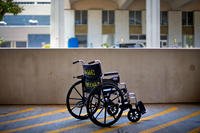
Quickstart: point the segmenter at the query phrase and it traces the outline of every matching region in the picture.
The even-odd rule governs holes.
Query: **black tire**
[[[127,116],[130,121],[132,122],[136,122],[140,120],[141,116],[141,114],[135,109],[130,109]]]
[[[123,96],[119,88],[115,84],[106,82],[106,84],[104,81],[103,85],[100,86],[94,89],[90,94],[88,98],[87,105],[87,112],[89,117],[93,123],[99,126],[103,127],[107,127],[112,125],[118,121],[118,120],[121,116],[123,112],[123,109],[121,108],[120,107],[123,107],[124,103],[123,100],[124,102]],[[111,113],[109,107],[113,106],[114,105],[120,106],[118,107],[120,108],[115,109],[113,113]],[[109,89],[111,90],[106,92],[106,89],[109,90]],[[116,111],[117,109],[117,113]]]
[[[69,112],[72,116],[78,119],[83,120],[88,118],[86,107],[87,100],[86,93],[83,92],[83,86],[82,81],[78,81],[72,85],[67,94],[66,101],[66,105]]]

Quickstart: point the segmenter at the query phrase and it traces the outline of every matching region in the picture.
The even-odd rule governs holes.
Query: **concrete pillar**
[[[101,47],[102,43],[102,11],[100,10],[88,10],[88,47],[92,47],[97,48]]]
[[[144,9],[142,12],[142,34],[146,34],[146,11]]]
[[[64,47],[65,46],[64,37],[64,28],[65,30],[64,23],[64,0],[51,0],[51,12],[50,29],[51,39],[50,43],[51,47],[56,48],[60,47]]]
[[[11,41],[11,48],[16,48],[16,41]]]
[[[64,32],[65,35],[64,38],[65,36],[64,40],[66,48],[68,45],[67,45],[69,38],[74,37],[75,37],[75,11],[73,10],[65,10],[64,13],[64,22],[65,26],[63,27],[65,27],[65,31]]]
[[[146,39],[147,47],[151,47],[158,48],[160,47],[160,0],[146,0]]]
[[[125,10],[116,10],[115,13],[115,44],[124,43],[128,43],[129,41],[129,11]]]
[[[168,14],[168,38],[169,46],[173,46],[172,47],[179,45],[177,44],[181,45],[182,43],[182,15],[181,11],[169,11]]]
[[[194,14],[194,46],[199,48],[200,46],[200,11],[195,11]]]

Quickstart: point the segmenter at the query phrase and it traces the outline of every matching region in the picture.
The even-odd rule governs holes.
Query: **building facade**
[[[148,48],[173,47],[200,47],[200,0],[50,0],[15,0],[19,5],[23,5],[25,9],[23,12],[16,17],[22,18],[27,23],[24,25],[13,25],[9,23],[9,17],[13,17],[8,15],[4,19],[7,25],[0,26],[0,37],[3,37],[7,41],[11,43],[9,46],[13,47],[17,47],[19,42],[23,42],[28,47],[41,47],[45,44],[51,43],[50,44],[52,48],[59,48],[68,47],[68,40],[74,37],[78,38],[79,43],[79,47],[99,48],[104,46],[104,44],[110,47],[137,47],[144,46]]]
[[[23,12],[15,16],[16,15],[7,14],[4,18],[4,22],[7,24],[1,25],[0,26],[0,37],[5,41],[4,43],[0,45],[2,47],[6,47],[19,48],[17,47],[24,48],[38,48],[42,47],[42,45],[51,43],[50,42],[50,14],[51,4],[50,0],[14,0],[15,3],[20,5],[24,9]]]

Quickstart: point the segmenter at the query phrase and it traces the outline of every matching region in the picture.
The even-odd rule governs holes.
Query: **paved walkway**
[[[69,132],[78,133],[105,133],[109,132],[118,133],[154,133],[152,132],[161,133],[200,133],[200,104],[148,104],[146,106],[147,110],[146,114],[142,116],[142,118],[139,122],[135,123],[129,122],[126,116],[122,116],[118,122],[109,128],[102,128],[95,125],[89,120],[78,120],[72,117],[66,109],[64,105],[34,106],[8,106],[0,105],[0,133],[24,132],[25,133],[38,133],[45,132],[49,133],[60,132],[64,132],[71,133]]]

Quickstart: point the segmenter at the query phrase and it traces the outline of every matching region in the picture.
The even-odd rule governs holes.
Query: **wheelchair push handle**
[[[94,64],[95,62],[96,61],[92,61],[88,62],[88,64]]]
[[[84,64],[84,61],[82,60],[77,60],[72,63],[75,64],[76,64],[80,62],[83,64]]]
[[[73,64],[75,64],[79,62],[80,61],[74,61]]]
[[[98,60],[94,60],[87,63],[89,64],[93,64],[97,62],[100,63],[100,61]]]

